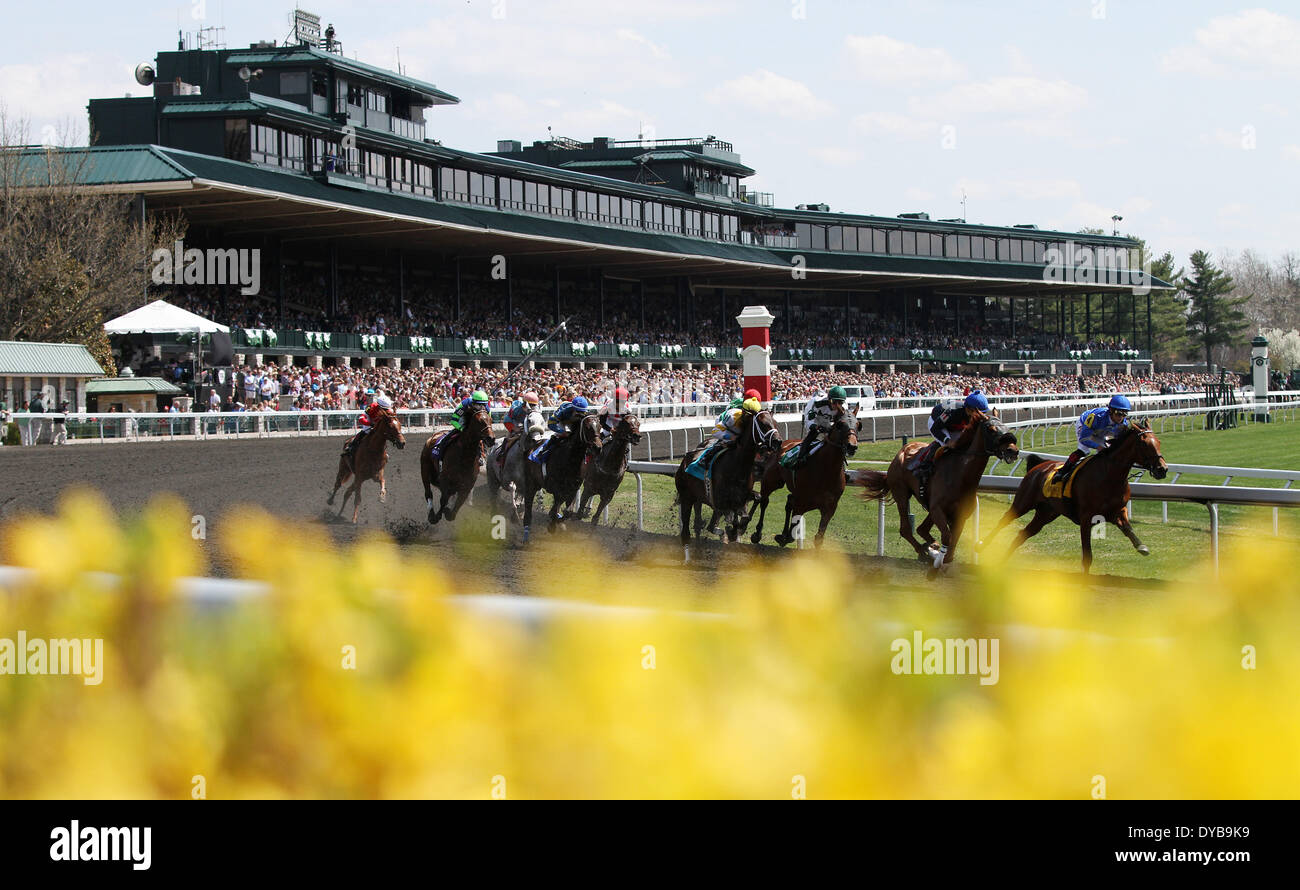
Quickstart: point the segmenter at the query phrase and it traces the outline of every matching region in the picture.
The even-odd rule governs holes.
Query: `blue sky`
[[[967,220],[995,224],[1031,223],[1070,231],[1085,226],[1111,227],[1111,214],[1122,214],[1121,231],[1145,236],[1157,250],[1234,252],[1251,247],[1271,257],[1300,247],[1300,104],[1300,4],[1248,5],[1127,0],[1055,0],[1051,2],[855,2],[851,0],[464,0],[409,2],[331,0],[307,6],[335,25],[349,56],[392,68],[399,52],[405,70],[461,97],[462,105],[431,110],[429,135],[461,149],[492,150],[500,137],[532,141],[553,132],[580,139],[715,135],[730,142],[758,174],[747,181],[753,189],[774,192],[778,206],[824,201],[836,210],[884,214],[926,210],[935,218],[961,216],[964,190]],[[229,46],[286,36],[291,5],[212,0],[176,3],[94,3],[73,1],[11,7],[0,45],[0,96],[10,117],[28,118],[32,139],[75,126],[84,142],[86,99],[144,91],[130,77],[134,65],[175,46],[176,30],[223,24]]]

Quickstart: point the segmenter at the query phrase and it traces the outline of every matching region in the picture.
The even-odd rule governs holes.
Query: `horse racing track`
[[[815,557],[812,550],[781,549],[771,542],[784,520],[785,492],[773,495],[760,547],[749,543],[750,526],[741,542],[723,547],[714,538],[692,548],[693,564],[681,566],[671,476],[644,476],[644,530],[636,529],[636,482],[629,473],[609,509],[610,527],[570,522],[562,532],[548,536],[541,510],[535,516],[532,543],[521,548],[517,529],[500,520],[480,479],[472,500],[455,522],[429,526],[419,473],[419,452],[426,435],[413,433],[404,452],[389,448],[387,503],[379,503],[376,483],[364,485],[359,524],[353,526],[350,503],[342,519],[326,505],[343,439],[315,437],[0,449],[0,469],[7,481],[0,495],[0,523],[27,512],[52,512],[63,489],[79,483],[96,487],[119,513],[139,512],[157,494],[174,493],[200,521],[210,575],[229,574],[229,553],[257,548],[274,552],[277,540],[253,540],[230,511],[251,504],[289,521],[317,529],[322,542],[352,543],[382,533],[412,551],[423,551],[485,592],[508,592],[551,579],[562,593],[569,565],[627,565],[654,571],[667,603],[704,603],[709,588],[733,569],[756,563]],[[1095,544],[1094,588],[1098,596],[1145,595],[1194,568],[1204,554],[1207,534],[1203,507],[1170,504],[1168,522],[1163,522],[1159,503],[1135,503],[1135,523],[1153,550],[1150,558],[1140,558],[1118,532]],[[850,555],[864,591],[947,590],[945,579],[929,583],[898,534],[896,510],[886,511],[886,559],[875,556],[878,514],[856,488],[848,488],[828,532],[827,545]],[[1002,567],[1021,575],[1047,568],[1078,572],[1078,529],[1059,519]],[[1241,446],[1241,464],[1256,444],[1244,431],[1166,437],[1165,453],[1171,460],[1228,462],[1204,449],[1229,445],[1226,434]],[[1005,496],[981,497],[981,530],[988,532],[1007,505]],[[1251,532],[1246,523],[1271,520],[1267,510],[1257,510],[1225,528],[1225,535],[1245,539]],[[958,573],[971,571],[975,535],[969,526],[957,552]],[[857,457],[879,461],[898,445],[884,442],[864,447]],[[1300,428],[1289,424],[1261,432],[1257,438],[1293,438]],[[1297,540],[1297,518],[1283,513],[1282,537]],[[998,543],[983,559],[997,558]],[[1280,439],[1275,448],[1291,449]]]

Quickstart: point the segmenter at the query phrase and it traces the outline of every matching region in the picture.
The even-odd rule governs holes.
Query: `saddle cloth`
[[[1076,463],[1065,478],[1059,482],[1053,481],[1057,473],[1057,468],[1045,475],[1043,486],[1043,496],[1047,498],[1072,498],[1072,483],[1080,468],[1093,459],[1094,455],[1087,455]]]
[[[799,449],[796,445],[780,457],[780,461],[781,465],[786,468],[795,468],[797,461]],[[806,455],[810,457],[818,452],[825,444],[824,440],[819,439],[811,445]]]

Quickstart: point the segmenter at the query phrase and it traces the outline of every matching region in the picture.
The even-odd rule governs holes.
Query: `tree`
[[[1300,369],[1300,332],[1294,329],[1287,331],[1275,328],[1262,330],[1261,335],[1268,341],[1269,358],[1271,368],[1286,374],[1296,369]]]
[[[1178,291],[1159,290],[1153,289],[1151,293],[1151,335],[1153,359],[1166,368],[1189,351],[1190,343],[1187,333],[1187,309],[1185,300]],[[1172,253],[1167,251],[1159,257],[1151,260],[1150,273],[1154,278],[1178,285],[1185,276],[1185,269],[1176,267]],[[1143,244],[1143,257],[1147,252]]]
[[[1182,278],[1181,287],[1188,307],[1186,329],[1189,338],[1204,349],[1207,371],[1212,362],[1213,347],[1233,344],[1247,328],[1248,321],[1243,308],[1248,298],[1232,296],[1234,289],[1233,279],[1216,267],[1206,251],[1198,250],[1191,255],[1192,276]]]
[[[83,148],[28,147],[26,123],[8,121],[0,106],[0,258],[0,339],[82,343],[110,374],[115,370],[102,325],[107,319],[145,303],[153,250],[183,236],[185,226],[179,218],[160,215],[141,223],[131,195],[98,191],[87,184],[89,152]]]

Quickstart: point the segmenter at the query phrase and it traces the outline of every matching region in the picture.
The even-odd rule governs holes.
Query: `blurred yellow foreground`
[[[1077,579],[984,566],[959,596],[939,596],[920,583],[914,596],[875,596],[842,557],[792,558],[723,580],[709,608],[733,620],[700,620],[673,614],[557,617],[537,627],[469,611],[446,596],[467,591],[423,556],[378,538],[323,556],[319,530],[252,512],[232,519],[243,543],[231,556],[243,576],[269,581],[274,593],[227,606],[201,607],[172,593],[175,579],[206,570],[184,505],[161,500],[125,527],[93,494],[67,497],[55,518],[26,520],[6,527],[2,562],[35,570],[34,582],[0,598],[0,637],[104,639],[103,683],[91,686],[72,676],[0,675],[0,796],[13,798],[756,797],[1116,797],[1300,797],[1300,588],[1294,551],[1261,534],[1251,552],[1225,555],[1221,585],[1202,569],[1167,592],[1134,591],[1134,605],[1111,604],[1100,616]],[[982,686],[974,675],[907,676],[890,671],[892,639],[925,636],[1000,639],[999,682]],[[538,581],[537,596],[600,589],[603,603],[654,601],[654,572],[615,572],[596,554]],[[121,588],[107,593],[93,571],[120,575]]]

